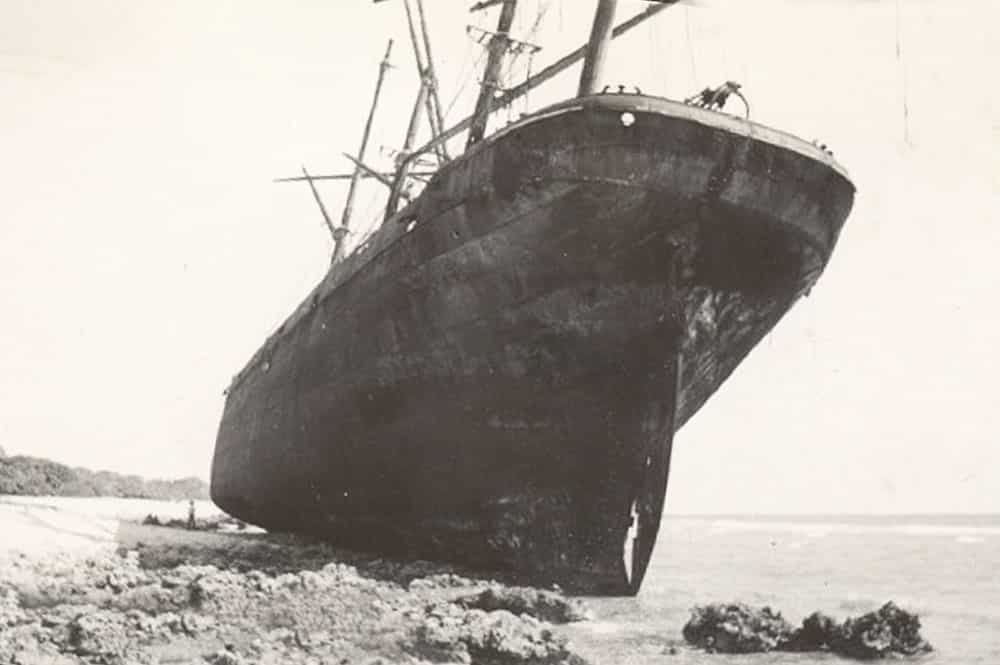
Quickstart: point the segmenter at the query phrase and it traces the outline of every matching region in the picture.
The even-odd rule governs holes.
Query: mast
[[[440,103],[437,93],[437,81],[434,69],[425,14],[423,8],[422,0],[417,0],[417,6],[422,38],[418,35],[410,0],[403,0],[411,42],[413,47],[418,74],[422,80],[426,80],[429,85],[428,95],[424,101],[433,138],[437,137],[443,129],[443,119],[440,109]],[[449,160],[445,144],[436,146],[439,159],[445,161]]]
[[[334,181],[349,180],[355,177],[354,173],[331,174],[302,176],[276,178],[272,181],[276,183],[289,182],[296,182],[329,180]],[[378,180],[381,184],[386,184],[387,179],[391,185],[391,180],[394,176],[396,172],[379,172],[370,167],[359,162],[352,156],[344,153],[345,157],[354,163],[361,164],[361,178],[372,178]],[[410,177],[428,177],[434,175],[437,171],[423,171],[419,172],[409,172]]]
[[[613,23],[618,0],[599,0],[589,41],[586,50],[585,60],[579,86],[578,96],[585,96],[595,94],[599,91],[600,79],[604,69],[609,44],[612,38]]]
[[[431,108],[429,109],[432,120],[432,124],[436,122],[434,133],[435,137],[444,131],[444,119],[438,92],[438,83],[431,46],[431,42],[422,0],[417,0],[416,2],[426,56],[427,76],[431,85],[428,98]],[[441,143],[441,154],[445,160],[449,159],[446,143]]]
[[[585,44],[542,70],[527,80],[507,91],[494,101],[494,107],[503,107],[553,78],[574,65],[585,57],[588,46]],[[659,4],[653,5],[638,14],[616,26],[612,32],[612,38],[618,38],[650,18],[678,2],[680,0],[666,0]],[[437,142],[450,139],[469,128],[475,117],[470,115],[443,132],[440,136],[414,151],[413,155],[422,154],[433,149]]]
[[[371,106],[363,133],[357,158],[359,162],[364,160],[369,140],[375,114],[386,74],[391,65],[389,60],[394,41],[390,39],[383,59],[381,63]],[[362,169],[356,165],[349,187],[343,211],[340,229],[336,232],[331,228],[334,238],[335,244],[332,261],[335,262],[342,258],[344,247],[343,241],[350,224],[357,185],[362,173]],[[315,190],[311,179],[310,186]]]
[[[490,41],[488,48],[489,54],[481,90],[470,125],[467,148],[479,142],[484,136],[489,116],[494,106],[500,76],[500,72],[509,41],[509,33],[512,26],[518,0],[504,0],[497,29]]]
[[[409,155],[415,141],[420,124],[421,118],[425,109],[430,85],[426,78],[422,77],[419,91],[411,115],[404,143],[401,152],[401,159],[405,161]]]
[[[499,108],[505,106],[568,69],[587,56],[589,44],[585,44],[553,63],[525,81],[492,100],[491,108]],[[480,139],[485,132],[485,118],[477,115],[473,115],[463,119],[420,147],[409,152],[405,160],[410,163],[418,156],[434,149],[440,144],[455,137],[465,130],[470,129],[470,140],[472,135],[470,127],[478,120],[483,123]],[[642,23],[681,1],[682,0],[657,0],[644,10],[615,26],[611,33],[611,39],[620,37]],[[385,219],[390,218],[397,210],[403,184],[398,179],[386,207]],[[490,0],[488,5],[485,0],[472,8],[476,9],[512,0]]]
[[[366,176],[372,178],[385,185],[391,189],[393,184],[392,177],[379,173],[359,160],[346,153],[343,153],[345,157],[353,163],[358,170],[362,172]],[[312,177],[313,181],[318,178]]]
[[[430,85],[427,77],[422,77],[418,95],[412,111],[404,143],[399,155],[397,169],[390,188],[390,193],[386,209],[386,219],[396,212],[400,198],[404,196],[404,187],[412,162],[416,155],[412,150],[419,128],[421,117],[426,107]],[[440,136],[434,140],[436,146]]]
[[[324,219],[324,221],[335,242],[334,259],[335,261],[339,250],[342,251],[343,240],[347,233],[347,229],[343,226],[339,227],[334,226],[318,192],[312,178],[303,164],[301,168],[304,178],[309,184],[311,191]]]

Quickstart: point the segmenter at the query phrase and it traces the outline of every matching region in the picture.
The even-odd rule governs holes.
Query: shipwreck
[[[470,565],[515,570],[536,582],[594,594],[636,594],[654,547],[665,499],[673,437],[792,305],[813,287],[829,260],[853,201],[854,187],[842,167],[821,147],[718,108],[740,88],[731,83],[681,101],[605,85],[604,58],[613,38],[674,5],[659,1],[615,27],[616,0],[599,0],[588,43],[515,87],[496,85],[503,60],[523,45],[511,33],[517,0],[481,1],[474,9],[499,12],[498,26],[483,39],[488,55],[478,102],[470,117],[447,128],[443,121],[421,0],[402,0],[406,6],[422,80],[407,138],[391,174],[366,165],[367,128],[351,174],[329,178],[376,178],[386,185],[384,221],[364,244],[346,252],[351,196],[340,224],[326,217],[336,242],[332,266],[317,286],[238,374],[227,392],[212,468],[211,491],[215,503],[234,516],[267,529],[306,532],[365,550],[458,560]],[[536,111],[489,134],[491,113],[582,60],[579,95]],[[418,124],[427,121],[434,136],[426,145],[413,145]],[[465,151],[451,156],[448,144],[463,136]],[[310,185],[325,176],[302,175]]]

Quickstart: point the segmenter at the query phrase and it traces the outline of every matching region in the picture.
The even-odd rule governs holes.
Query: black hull
[[[800,295],[812,286],[824,266],[852,202],[853,187],[821,152],[781,135],[757,138],[764,128],[659,100],[614,94],[563,104],[499,133],[441,171],[417,201],[388,222],[367,248],[338,265],[233,382],[220,428],[212,474],[212,499],[233,515],[268,528],[311,532],[363,549],[455,559],[474,566],[513,568],[534,580],[592,593],[614,594],[638,592],[656,537],[666,488],[672,437]],[[631,127],[620,121],[623,110],[635,115]]]

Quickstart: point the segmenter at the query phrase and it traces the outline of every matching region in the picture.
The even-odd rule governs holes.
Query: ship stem
[[[606,59],[608,49],[612,36],[614,21],[618,0],[599,0],[586,52],[584,64],[579,86],[578,96],[594,95],[598,90]]]

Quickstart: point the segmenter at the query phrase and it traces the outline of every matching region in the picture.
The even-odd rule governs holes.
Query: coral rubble
[[[829,651],[846,657],[858,659],[875,659],[890,656],[914,656],[932,651],[932,647],[920,634],[919,617],[889,602],[877,610],[839,623],[829,616],[816,612],[804,619],[801,627],[795,629],[777,613],[768,607],[756,608],[741,604],[716,604],[693,608],[691,618],[682,630],[686,642],[711,652],[726,653],[754,653],[772,651]]]

